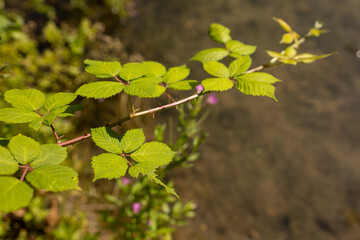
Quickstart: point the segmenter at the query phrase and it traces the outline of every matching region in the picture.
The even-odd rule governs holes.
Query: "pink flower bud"
[[[203,85],[200,84],[196,86],[197,94],[203,93],[202,92],[204,89]]]
[[[207,99],[207,103],[211,104],[212,105],[217,104],[218,103],[218,99],[214,94],[210,93]]]
[[[122,183],[123,185],[127,185],[131,183],[131,180],[129,178],[123,177],[122,179]]]
[[[136,202],[132,204],[132,210],[134,214],[137,214],[141,209],[141,204],[138,202]]]

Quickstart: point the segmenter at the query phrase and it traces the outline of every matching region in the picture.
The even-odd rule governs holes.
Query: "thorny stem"
[[[150,109],[140,112],[133,112],[127,116],[123,118],[117,120],[109,124],[107,124],[107,127],[112,128],[125,122],[138,117],[149,114],[153,114],[156,112],[170,108],[175,107],[184,103],[192,100],[197,98],[202,95],[200,94],[195,94],[181,100],[170,103],[165,105]],[[64,142],[58,142],[57,144],[62,147],[75,144],[75,143],[83,141],[91,137],[91,133],[86,133],[86,134]],[[269,64],[265,64],[260,66],[253,69],[247,71],[246,73],[249,73],[258,71],[263,69],[266,67],[271,67],[273,66]]]

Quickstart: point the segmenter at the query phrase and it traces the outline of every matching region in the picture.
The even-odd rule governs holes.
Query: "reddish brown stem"
[[[59,138],[57,133],[56,132],[54,127],[52,126],[54,125],[50,125],[50,126],[57,141],[57,143],[60,143],[60,138]]]
[[[20,179],[20,181],[23,181],[25,177],[29,170],[32,171],[32,168],[28,165],[24,166],[18,166],[25,169],[24,170]]]
[[[127,162],[130,166],[130,167],[134,167],[133,166],[129,160],[127,158],[123,152],[121,155]]]

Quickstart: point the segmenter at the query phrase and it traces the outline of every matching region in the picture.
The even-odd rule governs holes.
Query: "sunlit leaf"
[[[78,95],[89,98],[93,98],[97,99],[104,98],[108,98],[114,95],[119,93],[123,90],[125,86],[121,83],[113,81],[97,81],[99,82],[95,82],[82,85],[75,93]]]
[[[231,80],[224,78],[209,78],[204,80],[200,83],[204,86],[204,92],[213,91],[224,91],[228,90],[232,88],[234,84]]]
[[[220,24],[216,23],[212,23],[209,28],[209,35],[211,39],[219,43],[224,43],[230,40],[231,40],[230,31],[228,28]]]
[[[99,78],[109,78],[113,77],[119,73],[121,69],[121,65],[120,62],[115,61],[109,62],[102,61],[98,61],[86,59],[84,62],[87,66],[85,67],[85,71],[89,73],[94,75]]]
[[[92,158],[92,168],[94,169],[94,173],[95,175],[93,181],[94,181],[100,178],[112,179],[117,178],[124,176],[128,168],[127,161],[122,157],[121,156],[110,153],[104,153],[99,155]]]
[[[8,146],[12,154],[15,158],[16,161],[24,165],[25,165],[31,162],[39,155],[41,148],[40,149],[40,144],[31,138],[20,134],[16,136],[15,136],[10,139],[9,144]]]
[[[14,160],[14,159],[10,152],[5,147],[1,146],[0,147],[0,174],[10,175],[11,174],[15,173],[18,169],[18,162]]]
[[[193,57],[190,60],[200,61],[201,62],[218,61],[222,60],[224,57],[228,56],[229,52],[226,49],[222,48],[212,48],[204,50],[203,50],[199,52]]]
[[[24,181],[21,181],[13,177],[8,177],[2,176],[0,179],[0,212],[9,212],[17,210],[28,205],[33,196],[33,189],[27,185]]]
[[[10,103],[16,108],[31,110],[36,110],[38,109],[44,104],[45,100],[45,95],[41,92],[39,90],[33,89],[27,89],[23,90],[17,89],[13,89],[6,91],[4,95],[7,102]]]

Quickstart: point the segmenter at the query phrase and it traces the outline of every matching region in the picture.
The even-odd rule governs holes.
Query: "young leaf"
[[[240,91],[247,95],[260,96],[267,96],[274,99],[276,102],[277,100],[274,93],[275,93],[275,88],[272,84],[279,81],[281,81],[269,74],[265,73],[248,73],[250,74],[245,74],[240,76],[236,78],[238,82],[236,86]]]
[[[172,159],[175,153],[169,148],[166,144],[158,142],[149,142],[144,144],[137,150],[130,155],[132,159],[138,162],[147,162],[155,166],[160,166],[168,164]]]
[[[207,62],[203,64],[203,66],[204,70],[211,75],[221,78],[229,78],[230,76],[229,70],[228,69],[224,64],[217,62]]]
[[[232,81],[228,79],[224,78],[209,78],[204,80],[203,80],[201,84],[204,86],[204,92],[213,91],[225,91],[231,89],[233,86],[234,85]]]
[[[124,65],[120,72],[119,76],[123,79],[127,81],[133,80],[139,78],[143,76],[149,72],[149,69],[147,65],[144,65],[140,63],[128,63]]]
[[[219,43],[224,43],[230,40],[231,40],[230,31],[228,28],[220,24],[214,23],[210,25],[209,30],[209,35],[211,39]]]
[[[238,57],[244,55],[249,55],[253,54],[256,50],[256,46],[251,45],[247,45],[239,41],[235,40],[231,40],[225,43],[226,47],[231,53],[230,56],[237,58]]]
[[[76,172],[71,168],[66,166],[56,165],[42,165],[37,168],[33,171],[27,174],[26,179],[28,181],[35,187],[39,189],[46,189],[44,190],[55,192],[59,191],[63,191],[72,189],[76,189],[81,190],[78,186],[78,176]]]
[[[51,164],[53,165],[57,165],[61,163],[66,159],[67,155],[66,149],[57,145],[58,144],[45,144],[40,146],[41,150],[39,155],[35,160],[30,163],[31,167],[36,168],[37,168],[43,165],[47,165]]]
[[[78,110],[82,110],[83,108],[83,106],[79,105],[67,105],[62,107],[50,112],[56,114],[57,114],[58,117],[63,117],[74,116],[73,113]]]
[[[13,177],[7,177],[3,176],[5,177],[0,177],[0,212],[9,212],[17,210],[28,205],[33,196],[33,189],[24,182],[17,179]]]
[[[200,83],[196,80],[183,80],[185,81],[180,81],[168,84],[167,87],[168,88],[176,90],[190,90],[194,88],[195,86],[199,84]]]
[[[39,131],[40,127],[41,128],[44,118],[42,117],[39,119],[29,123],[28,125],[29,127],[34,129],[35,131]]]
[[[125,86],[121,83],[112,81],[97,81],[99,82],[95,82],[87,84],[82,85],[75,93],[84,97],[91,98],[99,99],[102,98],[108,98],[114,95],[119,93],[123,90]]]
[[[87,59],[83,62],[88,66],[85,67],[85,71],[89,73],[94,75],[99,78],[109,78],[113,77],[119,73],[121,69],[121,66],[120,62],[114,61],[113,62],[97,61]]]
[[[16,108],[31,110],[36,110],[40,108],[44,103],[45,99],[45,95],[41,92],[39,90],[33,89],[19,90],[21,89],[12,89],[7,91],[6,91],[4,95],[7,102],[10,103]]]
[[[190,69],[185,66],[187,65],[183,65],[181,66],[173,67],[169,69],[166,73],[164,77],[164,82],[168,84],[182,80],[188,77],[190,72]]]
[[[233,77],[238,76],[243,73],[247,71],[251,65],[252,61],[250,57],[251,56],[245,55],[247,56],[241,56],[237,59],[232,62],[229,67],[230,77]]]
[[[321,55],[315,55],[307,53],[302,53],[304,54],[300,54],[294,57],[294,61],[295,60],[298,62],[306,63],[310,63],[316,60],[324,58],[332,55],[336,53],[325,54]]]
[[[59,92],[47,98],[44,104],[44,109],[47,111],[51,111],[59,108],[69,104],[75,100],[77,96],[75,93],[65,93]]]
[[[140,147],[145,141],[145,137],[142,129],[131,129],[126,132],[122,138],[120,143],[120,147],[124,153],[130,153],[134,151]]]
[[[93,181],[94,181],[100,178],[104,178],[111,179],[118,178],[125,175],[126,172],[128,168],[127,161],[122,157],[121,156],[110,153],[104,153],[99,155],[92,158],[92,168],[94,169],[94,173],[95,175]]]
[[[0,121],[3,121],[9,123],[26,123],[34,121],[42,119],[41,118],[41,116],[35,112],[28,110],[24,109],[12,108],[2,108],[4,109],[0,109]]]
[[[11,138],[8,146],[16,161],[24,165],[25,165],[31,162],[39,155],[41,148],[40,149],[40,144],[31,138],[30,138],[20,134],[16,136]]]
[[[279,18],[273,17],[273,20],[278,22],[281,27],[281,28],[287,32],[292,32],[292,30],[290,26],[283,20]]]
[[[91,130],[92,138],[96,145],[101,148],[109,152],[116,154],[121,154],[123,150],[120,144],[120,139],[117,133],[110,129],[105,127],[100,127],[98,128],[92,128]]]
[[[153,61],[145,61],[141,63],[145,64],[149,68],[148,72],[144,75],[146,76],[153,77],[159,77],[163,76],[166,72],[166,70],[165,66],[160,63]]]
[[[222,48],[213,48],[209,49],[203,50],[199,52],[193,57],[189,60],[195,61],[199,61],[203,63],[205,62],[214,61],[219,61],[223,59],[224,57],[228,56],[229,52],[226,49]]]
[[[10,152],[4,147],[0,146],[0,174],[10,175],[11,174],[15,173],[18,169],[18,164],[14,159]]]

